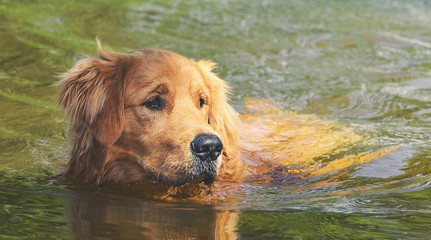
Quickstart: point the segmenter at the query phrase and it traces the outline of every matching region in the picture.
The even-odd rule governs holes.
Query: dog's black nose
[[[204,134],[200,134],[195,137],[195,138],[191,143],[191,147],[192,153],[200,159],[200,160],[209,162],[212,161],[216,160],[221,153],[223,148],[223,146],[222,142],[219,137],[215,135]]]

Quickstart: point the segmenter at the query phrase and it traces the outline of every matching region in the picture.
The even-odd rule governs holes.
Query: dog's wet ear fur
[[[209,123],[219,135],[223,143],[224,147],[223,151],[226,156],[230,158],[234,158],[237,157],[237,147],[239,140],[239,136],[240,122],[238,114],[229,103],[228,95],[230,88],[226,82],[220,78],[214,73],[212,71],[216,64],[207,60],[202,60],[197,63],[201,67],[208,79],[211,92],[211,100],[209,104]]]
[[[98,47],[98,56],[94,58],[87,57],[78,61],[70,70],[65,73],[60,75],[58,99],[58,104],[64,108],[70,119],[73,124],[84,125],[96,138],[101,143],[105,145],[111,145],[120,137],[123,127],[124,103],[124,76],[127,70],[127,55],[116,53],[110,50],[103,50],[100,43],[97,39]]]

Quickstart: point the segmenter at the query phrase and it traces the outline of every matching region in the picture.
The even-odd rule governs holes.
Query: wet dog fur
[[[211,183],[218,178],[226,180],[237,181],[244,177],[245,171],[239,160],[237,146],[239,139],[238,133],[240,122],[237,112],[229,105],[227,96],[229,89],[228,84],[213,73],[214,63],[206,60],[194,61],[169,51],[154,49],[143,49],[124,54],[102,49],[98,41],[98,56],[81,59],[68,71],[62,75],[59,84],[58,102],[68,115],[71,125],[70,159],[63,177],[70,179],[82,179],[86,181],[123,183],[146,182],[156,182],[176,186],[191,182],[202,182]],[[203,141],[221,141],[220,152],[200,153],[194,145]],[[196,140],[201,136],[208,136],[212,139]],[[206,157],[209,153],[214,155],[210,160]]]

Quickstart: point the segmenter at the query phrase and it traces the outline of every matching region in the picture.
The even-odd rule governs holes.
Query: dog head
[[[238,115],[228,103],[227,94],[229,88],[226,83],[215,75],[212,71],[214,64],[209,61],[196,62],[169,51],[153,49],[143,49],[124,54],[102,49],[99,42],[98,57],[94,58],[88,57],[77,62],[75,66],[63,75],[60,82],[59,103],[66,111],[76,131],[85,138],[74,136],[71,158],[67,172],[73,174],[75,168],[79,168],[79,175],[88,176],[96,172],[98,178],[109,178],[109,180],[127,182],[137,180],[146,175],[157,181],[173,185],[179,185],[192,181],[203,181],[210,184],[216,177],[225,160],[233,157],[238,137]]]

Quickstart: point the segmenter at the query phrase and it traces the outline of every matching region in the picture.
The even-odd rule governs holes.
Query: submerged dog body
[[[239,118],[236,112],[228,103],[227,95],[228,87],[226,83],[211,72],[214,65],[210,60],[196,62],[169,51],[153,49],[145,49],[123,54],[101,49],[99,44],[98,57],[94,58],[88,57],[78,61],[72,69],[62,75],[59,84],[60,91],[58,97],[59,105],[65,109],[72,123],[70,160],[64,174],[65,178],[77,178],[99,182],[133,183],[149,181],[162,182],[168,185],[181,185],[188,182],[200,182],[211,183],[218,177],[235,181],[241,179],[246,172],[239,160],[237,146],[239,139]]]

